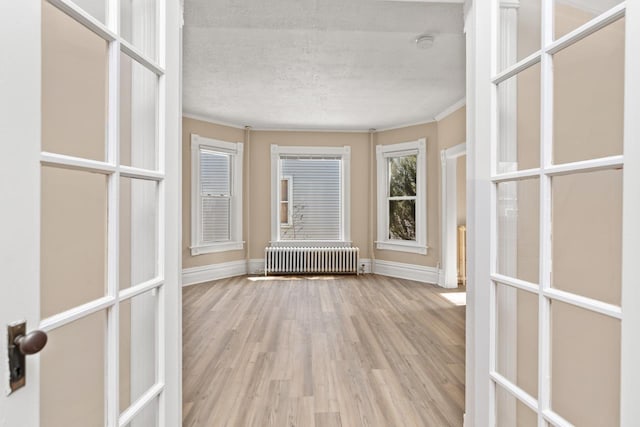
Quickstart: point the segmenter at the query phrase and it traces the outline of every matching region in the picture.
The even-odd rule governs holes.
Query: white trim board
[[[247,260],[241,260],[184,269],[182,271],[182,286],[187,286],[228,278],[246,275],[247,274],[263,274],[264,270],[264,259],[250,259],[247,267]],[[437,268],[382,260],[373,260],[364,258],[359,260],[359,264],[364,266],[364,273],[369,274],[373,272],[380,275],[438,285],[442,274]]]
[[[441,238],[441,257],[442,273],[439,285],[443,287],[454,288],[458,287],[457,260],[457,161],[459,157],[466,155],[466,143],[462,143],[441,151],[441,192],[440,196],[441,208],[441,224],[440,228]]]
[[[247,262],[244,260],[234,261],[184,269],[182,271],[182,287],[211,281],[240,276],[247,274]]]
[[[437,285],[439,282],[439,270],[434,267],[424,266],[381,260],[374,260],[374,270],[375,274],[391,277],[417,281]]]

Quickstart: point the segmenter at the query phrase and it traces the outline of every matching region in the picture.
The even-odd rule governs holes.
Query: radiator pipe
[[[375,270],[375,252],[374,254],[375,247],[374,242],[375,236],[374,217],[374,213],[377,208],[377,203],[374,203],[375,197],[375,186],[376,179],[374,171],[376,171],[376,150],[374,136],[376,129],[370,127],[369,132],[370,158],[369,167],[369,194],[370,198],[369,205],[369,238],[370,268],[372,274]]]

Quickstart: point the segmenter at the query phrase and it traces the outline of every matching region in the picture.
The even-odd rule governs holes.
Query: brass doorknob
[[[19,335],[15,338],[14,343],[20,352],[24,355],[30,355],[35,354],[41,351],[45,346],[47,342],[48,338],[47,334],[43,331],[38,330],[34,330],[26,335]]]

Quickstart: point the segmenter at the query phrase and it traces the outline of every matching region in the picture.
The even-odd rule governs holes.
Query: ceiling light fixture
[[[420,49],[428,49],[432,47],[434,43],[434,36],[429,34],[420,34],[422,35],[418,35],[415,39],[416,46]]]

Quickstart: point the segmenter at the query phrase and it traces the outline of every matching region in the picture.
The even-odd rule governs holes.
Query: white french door
[[[469,70],[468,167],[472,195],[469,201],[469,312],[467,424],[477,426],[630,426],[638,424],[640,413],[637,397],[640,392],[640,344],[640,278],[640,225],[640,69],[640,2],[613,0],[476,0],[469,11],[467,21]]]
[[[2,244],[0,251],[3,282],[0,288],[0,326],[3,330],[0,359],[0,376],[3,380],[0,407],[0,426],[76,426],[143,427],[179,425],[181,404],[180,247],[180,6],[177,0],[29,0],[0,6],[0,43],[5,54],[0,73],[1,112],[0,179]],[[29,355],[33,348],[36,329],[47,334],[48,342],[37,354]],[[27,322],[22,341],[9,339],[21,322]],[[22,363],[18,354],[28,354]]]

